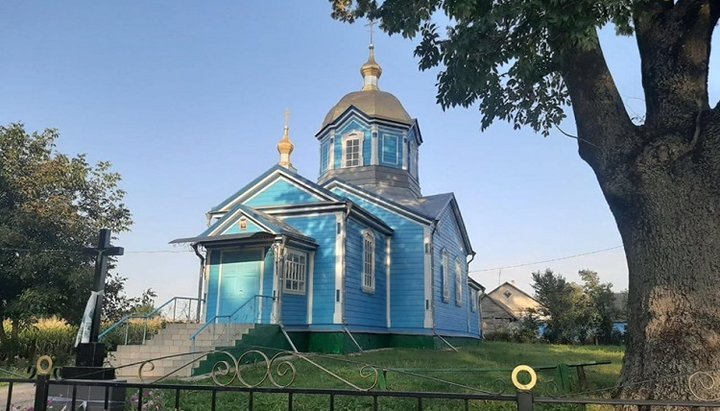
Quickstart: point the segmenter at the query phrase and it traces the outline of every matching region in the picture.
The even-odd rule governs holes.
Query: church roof
[[[376,194],[343,180],[337,178],[333,178],[324,184],[325,188],[331,188],[337,185],[349,189],[354,193],[372,201],[384,203],[391,207],[396,209],[418,219],[422,222],[428,224],[439,219],[447,207],[452,207],[453,212],[462,235],[464,244],[469,254],[474,252],[460,211],[453,193],[446,193],[416,198],[412,197],[406,197],[399,199],[390,199],[387,197]]]
[[[378,90],[363,90],[349,93],[344,96],[335,106],[330,109],[323,122],[321,128],[333,122],[344,114],[350,107],[354,107],[365,114],[371,117],[394,121],[410,125],[413,125],[413,120],[396,97],[390,93]]]
[[[198,236],[190,238],[184,238],[173,240],[170,244],[179,243],[193,243],[235,239],[240,239],[253,237],[258,232],[246,233],[223,234],[221,233],[237,220],[240,216],[244,215],[263,229],[261,232],[277,236],[278,235],[287,236],[311,245],[317,246],[314,239],[308,237],[287,223],[280,219],[244,205],[239,204],[214,223]]]

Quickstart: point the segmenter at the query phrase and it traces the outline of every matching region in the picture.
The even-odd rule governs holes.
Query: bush
[[[73,355],[73,349],[78,327],[70,325],[65,321],[56,317],[51,317],[38,320],[26,327],[19,330],[17,340],[10,339],[5,343],[0,351],[0,360],[12,363],[18,361],[32,362],[37,356],[48,355],[52,357],[57,365],[61,365],[67,363]],[[9,336],[10,330],[10,324],[8,320],[2,324]]]

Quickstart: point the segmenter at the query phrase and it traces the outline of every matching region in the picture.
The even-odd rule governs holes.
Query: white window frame
[[[342,142],[342,167],[347,168],[358,167],[363,166],[363,149],[364,137],[363,133],[355,131],[357,132],[352,132],[343,137]],[[347,157],[347,147],[348,141],[352,141],[357,139],[358,153],[358,163],[355,165],[349,165]]]
[[[288,250],[285,259],[283,270],[283,292],[290,294],[305,295],[307,286],[307,255],[303,252],[292,250]],[[297,283],[295,287],[292,286],[293,282]],[[290,282],[291,286],[288,288],[288,282]]]
[[[329,139],[324,141],[320,145],[320,153],[321,173],[326,171],[330,169],[330,153],[332,146]],[[323,155],[325,157],[323,160]]]
[[[364,292],[371,293],[375,293],[376,274],[375,276],[376,266],[376,244],[375,237],[372,231],[368,230],[364,230],[362,233],[363,244],[362,263],[362,288]]]
[[[442,299],[444,303],[449,303],[450,299],[449,268],[449,255],[447,251],[443,249],[441,252],[441,260],[442,282]]]
[[[456,257],[455,260],[455,304],[458,306],[462,306],[463,300],[463,272],[462,265],[460,257]]]

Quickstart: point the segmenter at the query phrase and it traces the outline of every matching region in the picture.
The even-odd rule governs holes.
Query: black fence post
[[[517,391],[517,401],[518,411],[532,411],[534,406],[533,394],[529,391]]]
[[[36,380],[36,387],[33,411],[46,411],[47,409],[48,390],[49,382],[49,376],[45,375],[39,375]]]

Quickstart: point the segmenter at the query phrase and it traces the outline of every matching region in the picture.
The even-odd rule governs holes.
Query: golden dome
[[[361,67],[360,72],[364,79],[364,83],[363,90],[378,90],[378,81],[382,73],[382,69],[379,64],[375,61],[374,50],[374,45],[370,43],[369,50],[369,57],[365,64]]]
[[[395,96],[390,93],[375,89],[352,92],[344,96],[327,114],[323,122],[322,128],[334,121],[347,110],[350,106],[354,106],[368,116],[408,124],[412,124],[412,119],[400,102]]]
[[[292,153],[294,149],[294,145],[291,141],[289,137],[289,127],[285,126],[284,131],[284,135],[280,141],[277,145],[277,149],[280,154],[288,154],[288,155]]]

